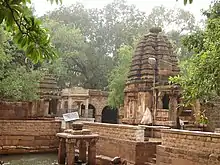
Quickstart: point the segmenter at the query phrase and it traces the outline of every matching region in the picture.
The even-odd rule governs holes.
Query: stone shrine
[[[90,130],[86,129],[82,129],[84,124],[80,123],[73,123],[72,125],[72,129],[68,129],[63,132],[65,133],[57,133],[57,137],[58,136],[60,140],[59,144],[58,161],[59,164],[65,164],[65,160],[67,157],[67,165],[71,165],[87,163],[90,165],[96,165],[96,142],[98,141],[99,135],[97,134],[92,134]],[[77,159],[75,152],[78,147],[79,151],[79,156]],[[88,147],[88,160],[86,153]]]
[[[175,110],[177,106],[177,102],[179,95],[179,91],[178,87],[174,86],[168,84],[168,80],[169,76],[173,76],[179,74],[179,69],[177,66],[177,58],[173,51],[171,43],[167,40],[169,39],[161,33],[162,29],[160,28],[151,28],[149,33],[143,37],[137,45],[136,49],[133,56],[129,74],[127,79],[126,86],[124,91],[125,95],[124,104],[124,116],[123,123],[132,124],[139,124],[147,108],[151,110],[153,118],[153,122],[155,122],[157,109],[170,109],[171,112]],[[173,118],[169,116],[168,118]]]
[[[52,74],[46,74],[40,82],[39,91],[40,98],[44,103],[44,116],[56,115],[57,111],[59,108],[60,103],[59,101],[60,97],[60,93],[59,88],[57,85],[57,84],[56,80]]]

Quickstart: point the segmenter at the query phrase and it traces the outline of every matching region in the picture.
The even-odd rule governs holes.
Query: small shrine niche
[[[39,90],[40,99],[43,100],[44,104],[44,116],[47,116],[56,115],[58,108],[59,110],[60,103],[59,98],[60,100],[60,95],[59,86],[58,88],[56,80],[52,74],[46,74],[40,82],[40,92]]]
[[[96,165],[96,144],[99,138],[99,135],[91,133],[91,131],[87,129],[83,129],[83,124],[81,123],[73,123],[72,125],[72,129],[68,129],[66,130],[62,133],[56,133],[59,138],[60,142],[59,141],[58,161],[59,164],[75,165],[86,164],[92,165]],[[76,153],[77,149],[80,151],[77,155]],[[88,157],[87,154],[87,150],[88,152]]]

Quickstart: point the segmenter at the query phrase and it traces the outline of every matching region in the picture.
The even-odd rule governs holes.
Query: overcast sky
[[[149,13],[153,7],[157,6],[164,5],[165,7],[172,8],[176,7],[191,11],[195,16],[198,19],[202,18],[201,17],[201,9],[208,9],[209,6],[211,2],[211,0],[194,0],[193,3],[194,4],[184,6],[183,1],[184,0],[178,0],[178,2],[175,1],[177,0],[127,0],[128,4],[133,4],[135,5],[142,11]],[[63,0],[63,4],[64,6],[68,6],[75,3],[76,2],[80,2],[84,4],[86,8],[101,8],[105,6],[107,4],[112,2],[114,0]],[[54,4],[52,5],[46,0],[32,0],[34,6],[35,6],[36,13],[39,17],[40,16],[44,14],[48,11],[53,10],[59,6]]]

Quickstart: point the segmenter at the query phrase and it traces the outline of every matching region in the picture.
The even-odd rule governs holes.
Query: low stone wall
[[[101,155],[106,156],[112,158],[119,156],[123,159],[127,160],[129,164],[142,165],[146,162],[153,157],[156,152],[156,147],[159,143],[154,142],[144,141],[144,128],[136,126],[125,125],[121,124],[117,124],[95,123],[90,123],[86,122],[85,124],[84,122],[84,128],[90,129],[93,133],[96,133],[100,135],[99,141],[97,143],[97,155]]]
[[[4,101],[0,101],[0,119],[25,119],[37,117],[43,117],[44,115],[44,102],[41,100],[37,101],[31,102],[14,102]]]
[[[178,130],[171,129],[169,130],[162,130],[162,145],[157,146],[157,165],[212,165],[219,165],[220,163],[220,134],[215,133],[201,132],[192,131]]]
[[[94,133],[96,133],[103,137],[114,138],[123,140],[127,140],[138,141],[143,142],[144,140],[144,129],[143,127],[127,125],[123,124],[115,124],[97,123],[85,122],[84,125],[84,127],[89,129]]]
[[[143,125],[139,125],[139,126],[144,128],[145,130],[145,139],[148,138],[161,138],[161,133],[162,135],[161,130],[166,129],[170,129],[170,127],[160,126],[151,126]]]
[[[21,153],[37,152],[56,151],[58,146],[58,138],[56,137],[56,133],[60,132],[61,128],[61,122],[52,120],[0,120],[0,154]]]

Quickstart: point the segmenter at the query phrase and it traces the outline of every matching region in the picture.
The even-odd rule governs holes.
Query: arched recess
[[[170,98],[169,100],[169,95],[165,93],[162,99],[163,107],[163,109],[169,109],[169,104]]]
[[[95,106],[94,106],[91,104],[89,104],[88,107],[88,117],[91,118],[95,118],[96,113],[96,109]],[[81,106],[81,112],[80,116],[84,116],[85,112],[85,106],[83,103]]]
[[[96,111],[95,107],[91,104],[89,104],[88,109],[88,114],[89,118],[95,118],[96,112]]]
[[[102,115],[101,122],[104,123],[108,123],[117,124],[118,122],[118,109],[114,108],[112,108],[109,106],[105,106],[102,111]]]

